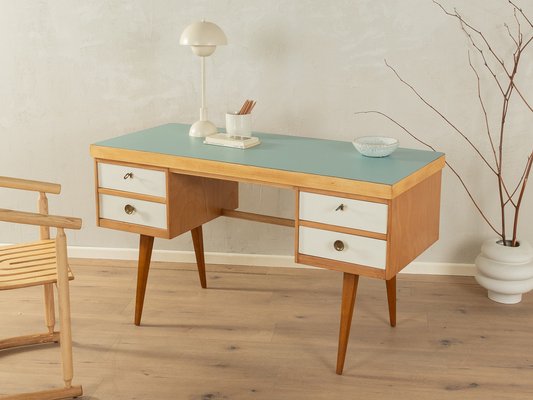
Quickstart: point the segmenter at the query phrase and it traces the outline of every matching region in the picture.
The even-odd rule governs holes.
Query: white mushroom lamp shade
[[[227,45],[227,39],[224,33],[220,27],[212,22],[204,21],[200,21],[191,24],[184,30],[180,38],[180,44],[191,46],[193,53],[201,57],[210,56],[215,50],[218,45]]]
[[[189,135],[197,137],[204,137],[219,132],[214,124],[207,120],[207,109],[205,105],[205,57],[209,56],[216,50],[216,46],[228,44],[226,36],[220,27],[213,22],[203,21],[193,23],[186,27],[180,38],[180,44],[190,46],[194,54],[201,57],[201,97],[200,120],[194,123],[190,128]]]

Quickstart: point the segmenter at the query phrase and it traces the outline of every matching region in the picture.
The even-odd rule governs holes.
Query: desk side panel
[[[441,179],[441,169],[429,177],[395,198],[391,202],[388,263],[386,273],[386,280],[393,277],[431,245],[438,240],[439,236]]]
[[[169,173],[168,186],[168,219],[169,233],[170,239],[191,230],[212,220],[222,215],[222,209],[235,210],[238,206],[238,183],[236,182],[222,180],[182,174]]]

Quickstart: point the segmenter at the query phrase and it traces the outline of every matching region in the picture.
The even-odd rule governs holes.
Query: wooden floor
[[[528,295],[520,305],[506,306],[490,302],[472,278],[403,275],[398,279],[398,327],[389,328],[385,284],[381,281],[361,278],[343,377],[334,374],[337,342],[342,274],[326,270],[208,266],[208,290],[201,290],[195,268],[191,265],[154,263],[150,274],[142,327],[133,326],[135,271],[131,263],[75,261],[71,264],[76,277],[71,286],[74,343],[75,382],[83,385],[86,399],[176,399],[180,400],[265,399],[527,399],[533,399],[533,294]],[[46,388],[61,383],[58,351],[55,345],[0,352],[0,394]],[[0,293],[0,337],[43,331],[41,291],[30,289]]]

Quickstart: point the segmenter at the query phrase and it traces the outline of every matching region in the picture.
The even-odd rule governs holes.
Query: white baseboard
[[[313,268],[294,263],[294,257],[290,256],[277,255],[249,254],[206,252],[205,255],[206,263],[213,264],[280,267],[303,268]],[[401,273],[439,275],[450,275],[473,276],[475,273],[475,266],[471,264],[441,263],[430,262],[413,262],[404,269]],[[69,248],[69,256],[75,258],[106,259],[133,260],[137,260],[138,254],[138,249],[119,248],[83,247],[73,246]],[[152,256],[153,261],[194,263],[196,258],[193,251],[154,250]]]

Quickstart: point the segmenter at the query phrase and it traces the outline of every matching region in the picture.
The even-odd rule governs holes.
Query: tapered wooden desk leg
[[[387,281],[386,279],[387,294],[389,310],[389,314],[390,324],[392,327],[396,327],[396,276]]]
[[[359,275],[344,273],[343,278],[343,285],[340,324],[339,339],[336,373],[340,375],[342,374],[344,365],[348,341],[349,339],[351,325],[354,308]]]
[[[137,283],[135,313],[135,325],[140,326],[144,301],[151,258],[153,246],[154,237],[143,235],[141,233],[140,238]]]
[[[198,271],[201,285],[202,289],[207,287],[206,280],[206,276],[205,263],[203,241],[202,226],[200,226],[191,230],[197,264]]]

